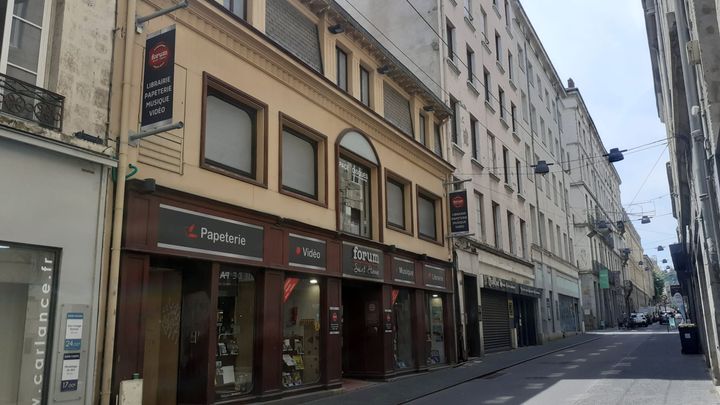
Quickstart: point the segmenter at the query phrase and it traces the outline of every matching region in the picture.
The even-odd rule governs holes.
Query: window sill
[[[279,192],[281,194],[301,200],[306,202],[326,208],[328,207],[327,202],[321,201],[286,189],[281,186]]]
[[[508,183],[504,183],[504,186],[507,192],[512,193],[514,192],[514,188]]]
[[[513,140],[518,143],[521,142],[521,139],[515,130],[512,131]]]
[[[460,154],[462,156],[464,156],[465,152],[457,143],[453,142],[452,143],[452,149],[456,152]]]
[[[493,4],[492,7],[494,11],[499,19],[502,19],[502,17],[501,13],[498,8],[496,4]],[[454,1],[452,0],[451,0],[449,1]]]
[[[438,245],[443,246],[445,245],[439,240],[431,238],[433,237],[422,235],[422,234],[418,234],[418,239]]]
[[[451,70],[457,75],[461,74],[460,73],[460,70],[455,61],[452,59],[448,57],[447,56],[446,61]]]
[[[471,164],[479,168],[480,171],[484,170],[484,166],[482,164],[479,160],[475,158],[471,158]]]
[[[506,119],[506,117],[501,115],[500,117],[500,121],[502,125],[503,125],[505,129],[508,129],[509,127],[509,125]]]
[[[483,35],[484,39],[482,40],[482,44],[488,54],[492,54],[492,51],[489,46],[489,42],[484,33]]]
[[[495,109],[490,102],[491,101],[486,100],[485,103],[486,108],[492,112],[492,114],[495,114],[496,110]]]
[[[516,84],[514,82],[513,78],[510,78],[509,80],[509,84],[512,89],[515,90],[517,89]]]
[[[493,167],[493,170],[489,172],[490,177],[495,180],[495,181],[500,182],[501,179],[495,172]]]
[[[501,74],[504,74],[505,72],[505,68],[504,68],[499,60],[496,60],[496,65]]]
[[[225,176],[260,187],[268,188],[267,184],[263,181],[259,181],[255,179],[248,177],[242,175],[233,171],[218,167],[210,163],[204,162],[206,161],[201,161],[200,167],[206,170]]]
[[[474,83],[468,80],[466,83],[468,88],[475,97],[479,97],[480,93]]]
[[[410,236],[414,236],[413,232],[410,230],[394,225],[390,223],[386,223],[386,228],[390,230],[405,234]]]
[[[476,27],[474,25],[473,20],[471,16],[465,15],[464,18],[466,24],[467,24],[471,31],[475,32],[476,31]]]

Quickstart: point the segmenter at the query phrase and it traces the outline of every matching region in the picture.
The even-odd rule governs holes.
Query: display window
[[[251,273],[221,268],[218,292],[218,300],[216,317],[217,339],[215,360],[216,364],[215,390],[218,397],[223,398],[250,393],[253,388],[253,362],[255,327],[256,282],[254,277]]]
[[[52,319],[54,319],[54,306],[55,291],[58,278],[57,269],[58,254],[53,249],[12,244],[0,241],[0,323],[3,327],[3,331],[0,335],[0,377],[0,404],[44,403],[47,387],[47,377],[50,367]]]
[[[282,378],[283,387],[290,388],[317,383],[320,379],[320,286],[317,278],[307,278],[287,277],[284,282],[283,301]]]
[[[393,337],[394,361],[396,369],[407,369],[415,366],[415,360],[413,354],[412,323],[411,298],[410,290],[406,289],[393,289],[392,294],[394,318],[395,322]]]
[[[446,364],[445,346],[444,325],[443,295],[435,293],[426,293],[426,300],[427,315],[426,324],[426,342],[427,364],[431,365]]]

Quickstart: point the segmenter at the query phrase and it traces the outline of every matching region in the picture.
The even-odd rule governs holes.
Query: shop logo
[[[338,322],[338,313],[333,311],[331,314],[331,321],[334,322]]]
[[[451,202],[454,208],[459,209],[464,207],[465,205],[465,198],[461,196],[457,195],[459,196],[453,196],[451,200]]]
[[[170,49],[163,41],[151,49],[149,53],[149,63],[151,67],[155,69],[159,69],[165,66],[168,62],[170,58]]]
[[[355,246],[352,251],[353,259],[370,263],[375,264],[380,264],[380,256],[376,253],[363,250]]]
[[[198,234],[194,233],[196,226],[194,223],[186,228],[186,236],[191,239],[196,239],[200,236]]]
[[[322,258],[321,257],[321,252],[313,248],[301,247],[297,246],[295,250],[295,255],[297,256],[301,256],[309,258],[318,259]]]

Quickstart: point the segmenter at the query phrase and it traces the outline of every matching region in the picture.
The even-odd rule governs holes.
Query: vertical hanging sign
[[[146,42],[141,114],[141,132],[152,128],[172,124],[173,105],[175,41],[175,24],[148,35]]]
[[[469,232],[468,208],[467,205],[467,194],[466,190],[460,190],[449,193],[450,215],[451,233],[454,234],[465,233]]]

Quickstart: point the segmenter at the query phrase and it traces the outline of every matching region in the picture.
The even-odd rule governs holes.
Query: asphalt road
[[[600,339],[527,362],[517,366],[440,391],[412,402],[414,404],[508,404],[572,404],[576,405],[603,404],[640,404],[644,405],[669,404],[720,404],[720,398],[706,370],[702,355],[681,355],[680,342],[676,329],[668,334],[665,326],[657,325],[632,331],[598,332]]]

